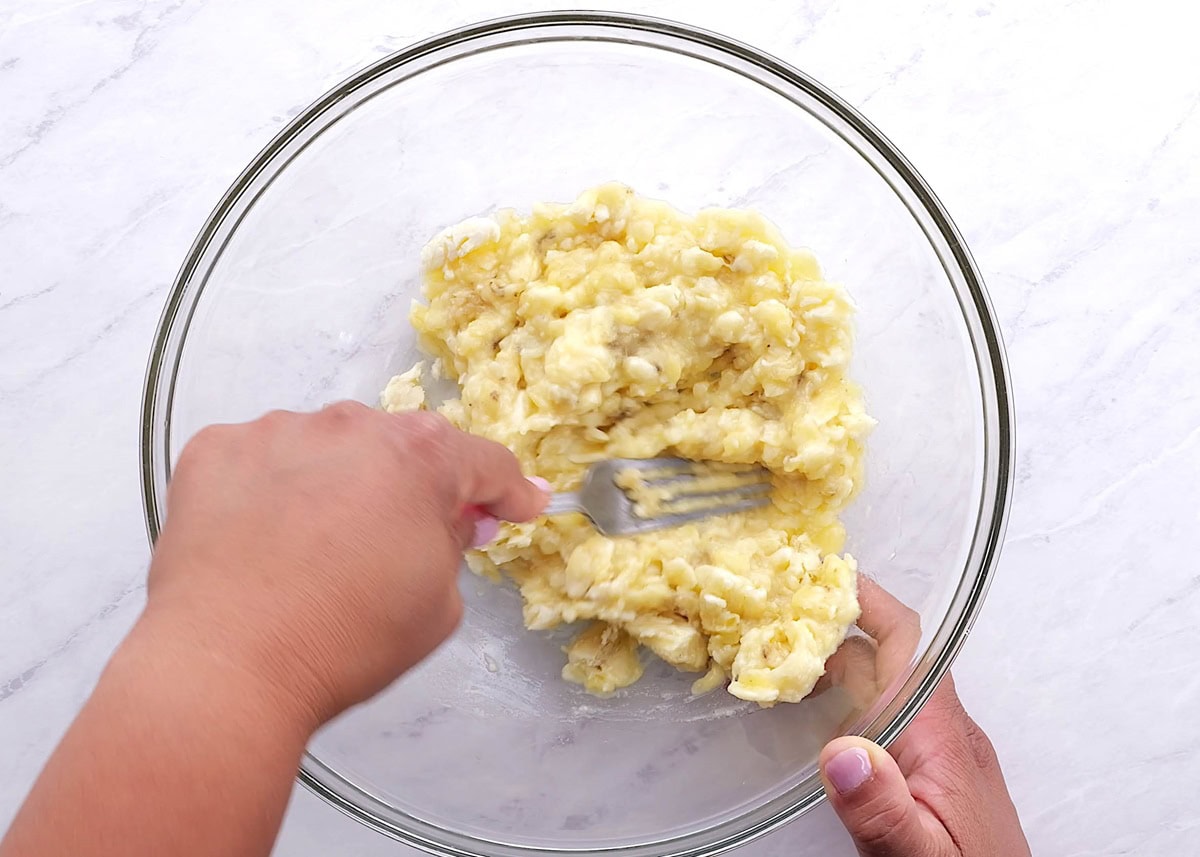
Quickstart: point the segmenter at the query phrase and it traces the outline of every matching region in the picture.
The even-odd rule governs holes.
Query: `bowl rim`
[[[450,30],[394,52],[347,77],[291,120],[248,164],[210,213],[177,273],[158,324],[146,371],[141,407],[140,460],[143,505],[148,537],[152,548],[159,536],[171,466],[170,421],[182,346],[206,278],[195,279],[214,250],[218,254],[249,206],[237,206],[264,190],[258,179],[289,162],[275,163],[280,154],[324,131],[320,122],[346,98],[389,73],[426,61],[414,73],[488,49],[538,42],[593,41],[631,43],[705,60],[747,77],[785,97],[797,91],[829,111],[862,139],[856,141],[829,126],[879,171],[881,166],[858,143],[864,143],[896,173],[910,199],[881,171],[924,229],[921,215],[926,215],[938,234],[927,233],[956,292],[970,336],[983,397],[984,419],[982,494],[966,568],[942,623],[892,699],[875,708],[869,726],[858,731],[887,748],[921,709],[957,656],[977,617],[999,560],[1012,496],[1015,447],[1012,392],[999,325],[979,271],[957,227],[921,175],[880,131],[829,89],[797,68],[740,41],[680,22],[636,14],[601,11],[552,11],[506,16]],[[707,827],[651,841],[590,848],[547,847],[497,841],[451,831],[398,810],[306,752],[297,779],[343,813],[384,834],[439,857],[525,857],[529,855],[622,855],[626,857],[707,857],[750,842],[803,814],[826,799],[823,790],[798,784],[784,793]],[[459,51],[438,63],[432,60],[447,51]]]

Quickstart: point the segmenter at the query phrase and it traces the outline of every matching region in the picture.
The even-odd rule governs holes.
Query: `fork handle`
[[[556,515],[575,512],[586,513],[578,492],[554,492],[542,513],[544,515]]]

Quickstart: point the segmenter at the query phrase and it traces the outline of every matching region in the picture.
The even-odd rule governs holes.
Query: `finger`
[[[948,835],[928,810],[917,804],[894,760],[878,745],[859,737],[842,737],[828,743],[820,755],[820,772],[831,804],[863,857],[934,857],[945,853]]]
[[[914,628],[919,631],[920,621],[919,615],[901,602],[880,586],[875,580],[861,573],[858,577],[858,596],[861,612],[858,622],[859,627],[881,644],[887,642],[893,635],[900,634],[909,635]]]
[[[876,661],[877,683],[882,689],[902,674],[906,674],[921,638],[920,615],[905,605],[864,574],[859,574],[858,579],[858,595],[861,611],[857,624],[861,629],[875,640],[878,645]]]
[[[498,520],[481,507],[473,505],[467,505],[464,509],[454,527],[460,545],[464,550],[481,547],[493,541],[498,536],[500,524]]]
[[[495,518],[512,521],[527,521],[537,516],[548,502],[549,494],[544,482],[534,482],[525,478],[513,453],[500,444],[465,433],[458,433],[455,439],[453,452],[458,475],[459,499],[463,505],[478,506]]]
[[[855,707],[856,713],[874,702],[878,693],[876,678],[876,647],[870,639],[859,635],[847,637],[838,649],[826,662],[824,675],[819,679],[812,692],[813,697],[832,687],[842,687]]]

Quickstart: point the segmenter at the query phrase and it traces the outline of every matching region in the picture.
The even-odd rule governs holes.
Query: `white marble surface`
[[[614,6],[689,21],[749,41],[802,67],[858,107],[906,153],[950,208],[985,274],[1006,335],[1016,392],[1019,448],[1015,502],[1002,564],[983,613],[955,670],[965,701],[997,746],[1035,854],[1187,854],[1200,826],[1200,749],[1192,725],[1200,705],[1200,487],[1200,351],[1188,338],[1199,330],[1200,76],[1190,21],[1160,3],[763,2],[748,4],[647,0]],[[169,283],[203,219],[240,168],[297,110],[355,69],[420,37],[483,17],[538,8],[537,3],[232,0],[10,0],[0,10],[0,677],[0,824],[3,828],[138,609],[147,555],[136,471],[139,401],[146,354]],[[283,857],[396,854],[404,850],[297,790],[276,852]],[[743,850],[756,855],[851,855],[853,850],[826,807]]]

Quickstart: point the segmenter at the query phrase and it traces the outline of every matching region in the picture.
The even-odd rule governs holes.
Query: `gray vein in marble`
[[[892,70],[887,73],[886,79],[877,86],[858,99],[859,106],[864,106],[874,99],[879,93],[896,85],[904,75],[920,62],[925,52],[924,48],[918,46],[909,56]]]
[[[73,347],[60,359],[50,365],[30,373],[19,382],[4,391],[11,395],[15,395],[37,388],[51,376],[85,356],[113,333],[123,327],[125,323],[149,302],[160,301],[165,290],[166,286],[159,286],[128,302],[97,331],[87,336],[83,343]]]
[[[800,47],[813,36],[823,21],[838,5],[838,0],[827,0],[822,8],[815,10],[806,7],[799,10],[799,15],[805,26],[804,31],[793,37],[789,43],[794,47]]]
[[[1106,223],[1094,230],[1090,236],[1079,246],[1070,250],[1069,255],[1035,281],[1026,280],[1027,287],[1022,290],[1023,299],[1019,310],[1007,320],[1006,329],[1015,333],[1029,329],[1025,324],[1024,320],[1035,299],[1052,285],[1072,272],[1079,263],[1108,248],[1115,237],[1130,226],[1129,220],[1117,223]],[[1026,230],[1043,224],[1035,223],[1027,225]]]
[[[1178,441],[1159,452],[1148,460],[1132,466],[1117,479],[1106,485],[1091,497],[1083,507],[1065,520],[1047,529],[1041,529],[1012,536],[1006,540],[1006,547],[1037,540],[1046,540],[1054,536],[1074,529],[1099,517],[1111,499],[1132,483],[1139,480],[1149,472],[1156,470],[1166,463],[1190,450],[1200,437],[1199,425]]]
[[[1136,618],[1126,626],[1126,632],[1131,633],[1147,622],[1156,619],[1164,612],[1178,604],[1192,599],[1200,590],[1200,573],[1179,589],[1157,603],[1153,607]],[[1183,664],[1182,666],[1192,669],[1192,664]]]
[[[41,297],[51,294],[62,283],[56,282],[38,289],[36,291],[19,294],[12,298],[0,303],[0,311],[19,306],[26,303],[32,302]],[[0,297],[4,293],[0,291]]]
[[[37,674],[63,654],[71,649],[77,641],[94,627],[118,610],[131,597],[145,590],[145,581],[140,577],[136,582],[128,586],[111,601],[94,614],[53,648],[45,657],[38,660],[18,674],[10,678],[0,685],[0,703],[13,696],[29,685]]]
[[[803,156],[770,173],[762,180],[731,199],[728,204],[731,208],[748,205],[748,201],[761,195],[763,191],[777,186],[781,180],[804,172],[815,164],[819,164],[830,148],[826,146]]]
[[[49,109],[38,123],[24,132],[25,141],[17,147],[0,158],[0,170],[9,167],[25,152],[37,145],[67,117],[76,109],[86,103],[99,92],[122,78],[141,60],[151,55],[159,43],[153,39],[175,13],[186,5],[187,0],[179,0],[164,9],[148,24],[140,29],[132,45],[129,60],[112,71],[91,87],[87,94],[65,105],[57,105]],[[117,24],[123,29],[131,30],[141,18],[141,12],[131,16],[120,16],[124,23]]]
[[[1197,92],[1183,112],[1180,118],[1163,137],[1158,144],[1143,162],[1137,173],[1139,178],[1145,178],[1161,157],[1164,152],[1168,150],[1173,141],[1195,116],[1200,106],[1200,92]]]
[[[116,229],[82,246],[79,251],[86,258],[95,256],[116,250],[127,238],[146,222],[159,214],[178,196],[179,188],[163,188],[154,190],[143,200],[130,209],[127,221]]]

